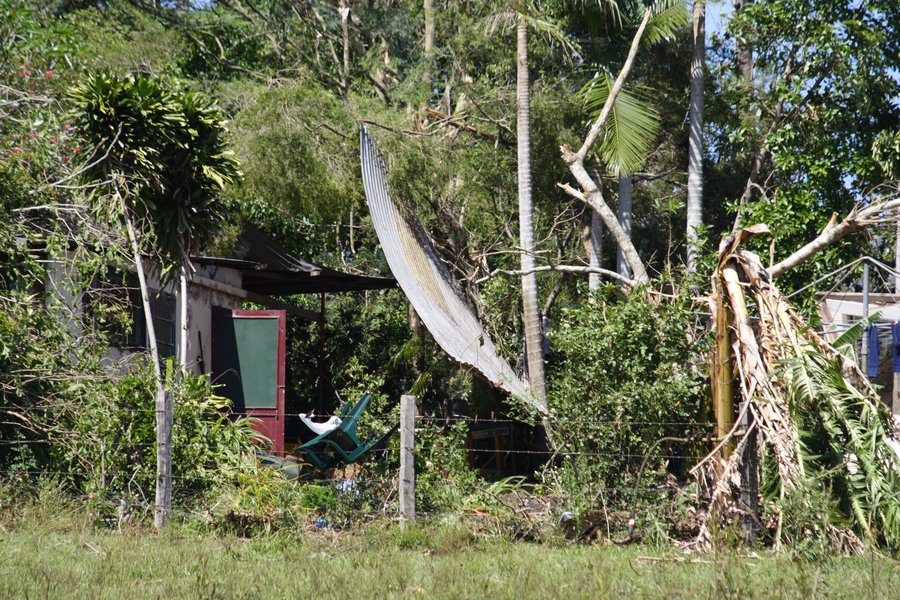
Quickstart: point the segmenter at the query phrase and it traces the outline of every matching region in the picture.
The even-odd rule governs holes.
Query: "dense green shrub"
[[[597,507],[602,503],[630,502],[635,492],[630,487],[640,486],[639,497],[652,497],[645,488],[659,484],[666,472],[683,473],[685,458],[699,449],[690,442],[708,431],[705,399],[702,324],[685,291],[671,298],[638,291],[623,299],[609,287],[587,305],[566,309],[551,335],[555,356],[550,365],[549,400],[552,411],[551,432],[564,456],[552,473],[575,506],[587,509]]]

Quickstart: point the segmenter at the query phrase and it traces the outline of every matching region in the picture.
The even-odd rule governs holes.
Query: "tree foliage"
[[[238,178],[237,164],[226,147],[224,123],[221,114],[201,94],[169,88],[159,80],[141,75],[122,78],[106,73],[90,76],[71,91],[70,98],[75,105],[74,121],[87,145],[94,148],[98,158],[85,166],[81,173],[87,180],[125,190],[122,197],[130,211],[152,231],[154,244],[165,264],[180,264],[186,256],[215,234],[227,216],[227,206],[222,204],[221,191]],[[103,209],[118,215],[120,208],[102,201]],[[102,189],[94,195],[100,196],[106,191]]]

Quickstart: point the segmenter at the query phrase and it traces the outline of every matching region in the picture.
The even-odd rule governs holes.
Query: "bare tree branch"
[[[480,284],[498,275],[519,276],[533,273],[553,271],[564,273],[588,274],[595,273],[614,279],[630,287],[635,287],[639,282],[628,278],[616,272],[605,269],[587,266],[571,265],[544,265],[525,270],[514,270],[498,269],[476,280],[474,284]]]
[[[770,267],[767,271],[770,277],[777,277],[809,259],[822,250],[832,245],[847,236],[860,231],[871,225],[881,224],[900,220],[900,184],[895,183],[887,187],[888,191],[866,205],[857,205],[841,223],[836,223],[837,217],[835,213],[818,236],[783,260]]]
[[[652,9],[648,6],[645,10],[642,20],[633,39],[626,59],[608,95],[600,114],[587,135],[580,149],[575,153],[567,144],[560,148],[563,160],[569,167],[571,173],[581,186],[584,193],[575,191],[570,185],[560,185],[570,195],[588,204],[601,218],[631,267],[636,283],[648,283],[649,279],[646,268],[630,238],[619,223],[616,216],[603,199],[602,191],[584,167],[584,161],[591,148],[597,140],[611,113],[612,108],[633,66],[640,42],[651,16]]]

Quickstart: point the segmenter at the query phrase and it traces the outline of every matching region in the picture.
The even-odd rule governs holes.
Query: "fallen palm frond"
[[[734,412],[719,419],[721,439],[714,452],[695,467],[694,473],[705,487],[708,510],[696,543],[702,548],[711,545],[713,525],[729,519],[756,517],[755,507],[747,505],[748,487],[755,497],[759,477],[769,494],[764,499],[776,519],[773,535],[776,546],[782,543],[784,498],[792,494],[794,502],[811,488],[824,491],[832,514],[818,515],[820,524],[808,527],[809,534],[823,536],[843,551],[860,552],[867,542],[900,549],[900,459],[889,443],[898,434],[891,415],[854,361],[809,328],[770,281],[770,276],[756,255],[739,247],[743,241],[756,234],[769,232],[763,225],[739,233],[724,244],[713,280],[715,319],[730,321],[730,327],[717,327],[718,340],[713,391],[719,413],[729,410],[732,392],[741,401],[737,423],[723,432],[723,422],[729,422]],[[755,468],[761,457],[769,464],[768,470]],[[847,335],[838,343],[849,343]],[[733,373],[734,389],[728,380]]]

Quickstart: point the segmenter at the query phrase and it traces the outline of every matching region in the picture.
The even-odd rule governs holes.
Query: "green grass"
[[[98,531],[62,514],[59,519],[26,517],[0,525],[0,598],[381,598],[385,597],[470,598],[750,598],[897,598],[900,590],[900,566],[884,557],[835,558],[824,562],[792,561],[784,555],[765,554],[751,559],[729,552],[695,559],[670,550],[558,544],[513,543],[496,539],[481,539],[462,529],[446,525],[400,531],[393,525],[370,526],[341,534],[318,531],[286,533],[249,539],[193,532],[175,527],[161,536],[141,530],[120,534]],[[664,559],[648,563],[646,556]]]

